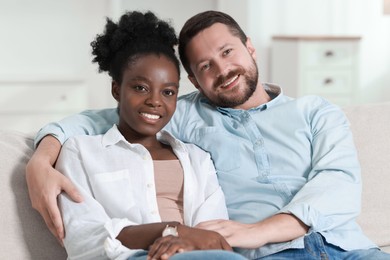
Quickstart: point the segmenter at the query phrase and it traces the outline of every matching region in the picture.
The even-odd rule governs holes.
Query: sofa
[[[1,193],[0,208],[0,223],[1,227],[0,240],[0,259],[66,259],[66,252],[58,243],[48,230],[38,212],[33,209],[30,203],[25,177],[25,166],[33,152],[33,134],[0,130],[0,189]],[[362,201],[362,211],[358,221],[366,235],[370,238],[385,251],[390,253],[390,144],[390,102],[385,103],[349,106],[343,108],[350,122],[362,169],[363,188]]]

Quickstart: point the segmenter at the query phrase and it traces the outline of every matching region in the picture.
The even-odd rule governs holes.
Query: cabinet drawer
[[[344,71],[309,71],[305,74],[304,79],[303,88],[302,86],[303,94],[338,94],[343,95],[351,93],[352,89],[352,72],[348,70]]]
[[[0,112],[58,112],[74,110],[83,110],[87,105],[87,87],[84,85],[48,85],[31,86],[27,84],[23,85],[17,84],[19,85],[5,86],[0,86]]]
[[[332,67],[336,68],[353,66],[356,60],[357,50],[356,45],[350,42],[323,42],[301,42],[302,62],[302,67]]]

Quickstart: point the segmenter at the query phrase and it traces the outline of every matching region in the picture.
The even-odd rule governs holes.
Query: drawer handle
[[[330,50],[329,50],[325,52],[325,57],[333,57],[334,56],[334,52]]]
[[[331,85],[332,83],[333,85],[333,79],[331,78],[326,78],[324,81],[324,85],[327,86]]]

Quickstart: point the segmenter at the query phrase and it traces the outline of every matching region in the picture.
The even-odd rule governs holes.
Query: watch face
[[[170,235],[174,236],[178,236],[177,227],[169,226],[167,225],[163,231],[162,233],[162,237],[168,236]]]

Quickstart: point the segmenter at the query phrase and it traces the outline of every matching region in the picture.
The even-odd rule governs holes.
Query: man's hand
[[[220,249],[225,250],[232,251],[231,247],[221,235],[215,232],[193,228],[187,227],[188,226],[179,225],[178,228],[179,237],[169,236],[158,238],[150,248],[149,250],[148,259],[169,259],[173,255],[177,253],[182,252],[196,250],[201,250]]]
[[[252,224],[245,224],[229,220],[209,220],[211,221],[206,221],[198,224],[195,228],[199,228],[207,230],[211,230],[217,232],[223,236],[231,246],[237,247],[248,248],[257,248],[264,245],[266,243],[266,239],[262,239],[261,233],[256,234],[256,225]],[[254,237],[258,238],[255,241]]]
[[[30,198],[33,208],[37,210],[41,215],[50,231],[58,240],[61,244],[64,237],[64,229],[61,215],[57,203],[57,196],[64,190],[75,202],[81,202],[83,199],[73,184],[64,176],[59,172],[53,168],[53,166],[58,156],[61,146],[57,139],[48,135],[41,142],[37,149],[28,163],[26,167],[26,177]]]
[[[302,236],[306,234],[309,228],[305,224],[292,214],[280,213],[257,223],[249,224],[240,223],[230,220],[211,220],[200,223],[195,227],[207,230],[211,230],[217,232],[223,236],[231,246],[251,249],[258,248],[266,244],[271,243],[287,242]]]

